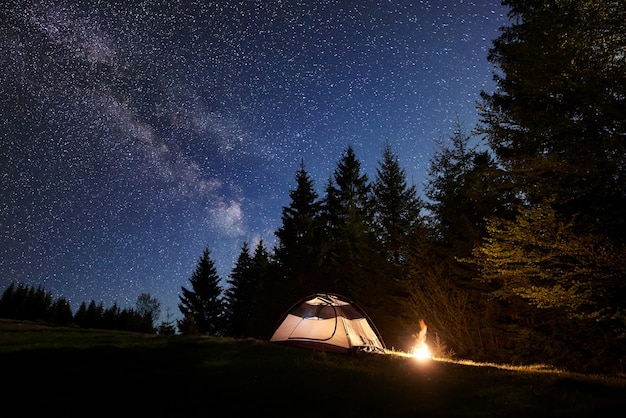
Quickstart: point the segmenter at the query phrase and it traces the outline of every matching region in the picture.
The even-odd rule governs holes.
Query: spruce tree
[[[332,281],[330,290],[352,297],[359,286],[364,285],[366,280],[370,279],[367,266],[375,259],[374,254],[373,238],[369,231],[370,220],[369,215],[370,184],[366,174],[362,173],[361,164],[357,158],[352,147],[348,146],[342,154],[333,173],[333,177],[328,182],[322,207],[322,217],[328,241],[328,247],[324,254],[326,273]]]
[[[74,316],[74,322],[80,327],[85,327],[88,321],[87,314],[87,306],[85,301],[83,301],[79,306]]]
[[[352,147],[348,146],[343,153],[333,173],[333,178],[327,190],[327,201],[332,203],[328,209],[336,212],[337,225],[332,225],[335,229],[339,229],[356,225],[361,226],[364,230],[367,219],[367,206],[369,198],[370,188],[369,180],[367,174],[362,173],[361,162],[358,160]]]
[[[556,197],[554,208],[562,215],[575,220],[574,226],[581,232],[594,232],[621,243],[626,242],[626,61],[623,54],[626,35],[626,2],[610,0],[575,0],[549,1],[507,0],[502,3],[510,8],[511,25],[501,29],[501,34],[494,42],[487,59],[499,69],[496,75],[497,89],[493,94],[482,93],[481,113],[482,129],[499,161],[509,173],[512,185],[531,205]]]
[[[255,310],[259,287],[258,281],[254,274],[253,269],[252,259],[247,241],[244,241],[235,264],[227,280],[228,287],[225,291],[225,300],[227,315],[227,334],[236,337],[251,337],[253,325],[252,322],[255,314]]]
[[[518,201],[513,193],[504,184],[507,175],[499,169],[487,150],[480,149],[479,144],[472,145],[473,138],[457,123],[448,144],[441,142],[438,149],[430,160],[425,191],[428,201],[426,205],[430,214],[430,225],[436,239],[448,250],[451,257],[467,257],[474,247],[480,243],[485,234],[485,217],[494,216],[512,217]]]
[[[280,283],[276,281],[276,276],[269,252],[262,238],[257,244],[254,249],[251,262],[251,273],[254,280],[257,284],[257,293],[254,299],[254,320],[252,324],[251,336],[258,338],[268,338],[273,331],[276,323],[284,311],[292,301],[288,299],[284,287]]]
[[[321,232],[319,227],[320,205],[317,193],[314,188],[314,184],[302,161],[300,168],[296,173],[296,188],[289,192],[290,200],[289,205],[282,208],[282,224],[275,233],[278,240],[273,254],[283,281],[291,288],[290,298],[294,300],[307,294],[322,291],[324,286],[319,283],[323,276],[320,271],[322,252]]]
[[[69,301],[63,297],[59,297],[53,304],[51,308],[51,319],[54,323],[63,324],[61,325],[69,324],[73,322],[73,314],[70,305]]]
[[[224,331],[224,302],[222,298],[222,288],[220,284],[220,278],[210,254],[209,248],[206,246],[198,262],[195,270],[190,278],[191,290],[181,286],[182,293],[179,297],[180,302],[178,306],[183,318],[177,321],[179,331],[184,334],[190,334],[199,333],[211,335],[222,335]]]
[[[405,170],[401,168],[398,158],[391,150],[391,146],[387,144],[384,148],[382,158],[376,171],[376,177],[372,187],[371,211],[373,231],[383,250],[386,259],[396,264],[400,264],[406,261],[406,252],[409,238],[424,224],[421,215],[423,204],[421,199],[417,194],[417,190],[415,185],[408,186]]]
[[[439,147],[430,160],[425,188],[427,216],[426,230],[414,234],[407,253],[407,279],[401,284],[406,297],[397,301],[403,312],[415,312],[407,321],[417,328],[419,317],[430,323],[429,328],[442,338],[442,344],[464,356],[478,357],[495,350],[491,345],[492,327],[497,318],[498,307],[484,296],[491,288],[475,280],[477,270],[459,261],[459,257],[467,257],[475,246],[479,245],[485,234],[485,217],[503,213],[511,204],[509,195],[500,188],[501,177],[496,164],[480,142],[472,143],[475,138],[467,134],[460,123],[456,122],[451,137],[440,140]]]
[[[623,257],[626,232],[626,64],[623,47],[626,36],[626,2],[610,0],[588,0],[538,1],[507,0],[502,3],[510,8],[511,23],[494,42],[488,58],[497,68],[495,93],[482,93],[480,132],[484,133],[500,167],[504,170],[510,192],[522,197],[519,217],[505,220],[500,216],[490,219],[487,239],[477,254],[483,278],[499,277],[504,280],[505,304],[522,307],[516,310],[517,334],[534,331],[537,327],[528,327],[530,317],[537,323],[559,323],[549,332],[557,334],[573,310],[579,314],[591,308],[588,302],[603,307],[601,312],[591,310],[601,320],[604,312],[612,312],[609,317],[622,323],[618,326],[605,326],[604,334],[614,339],[623,337],[624,322],[620,307],[626,293],[621,274]],[[576,334],[575,346],[588,345],[598,334],[589,331],[604,321],[587,320],[583,326],[567,334],[568,339]],[[559,228],[558,241],[548,240],[555,227]],[[557,222],[545,225],[550,216]]]
[[[368,307],[368,311],[375,321],[380,331],[384,333],[386,341],[397,347],[401,347],[406,337],[412,334],[416,330],[406,330],[419,318],[408,318],[400,314],[398,307],[404,304],[407,294],[402,286],[409,277],[410,270],[408,264],[416,236],[423,238],[424,228],[421,211],[423,204],[414,185],[408,186],[405,171],[401,167],[397,156],[393,153],[390,144],[385,144],[377,169],[370,197],[368,219],[370,223],[370,231],[372,239],[368,239],[374,251],[369,251],[368,264],[361,264],[367,268],[366,280],[361,280],[355,294],[363,305]]]

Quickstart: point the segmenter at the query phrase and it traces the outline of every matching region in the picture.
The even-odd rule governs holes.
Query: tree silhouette
[[[406,172],[400,166],[397,155],[392,152],[391,147],[388,143],[384,148],[382,158],[376,171],[376,177],[372,187],[371,211],[372,215],[372,225],[376,238],[384,250],[386,259],[394,263],[399,264],[406,260],[406,254],[409,237],[416,232],[417,228],[423,226],[421,211],[424,204],[417,194],[416,185],[407,185]]]
[[[184,334],[192,334],[199,333],[211,335],[222,335],[224,331],[224,319],[225,309],[219,277],[213,261],[211,258],[209,248],[206,246],[198,262],[195,270],[190,278],[191,290],[181,286],[182,293],[179,297],[180,302],[178,306],[183,316],[177,323],[180,332]]]
[[[247,241],[244,241],[235,264],[227,280],[228,287],[225,291],[225,304],[227,313],[226,317],[227,321],[227,334],[236,337],[247,337],[252,335],[253,329],[253,319],[256,313],[256,306],[258,297],[259,285],[258,277],[254,274],[252,259]]]
[[[165,319],[158,325],[157,331],[159,335],[175,335],[176,331],[175,321],[172,319],[173,315],[171,311],[171,308],[167,307],[165,314]]]
[[[41,320],[59,324],[69,324],[73,322],[73,314],[69,303],[66,298],[61,297],[55,300],[49,292],[45,291],[42,286],[35,287],[23,284],[17,284],[12,281],[5,290],[0,298],[0,317],[30,320]]]
[[[142,319],[143,324],[146,329],[155,330],[155,323],[159,320],[161,309],[161,305],[158,299],[154,298],[148,293],[143,293],[138,296],[136,303],[136,309],[138,314]]]
[[[303,295],[323,290],[328,286],[323,281],[324,276],[321,271],[323,248],[322,232],[319,224],[320,204],[317,193],[314,188],[314,183],[306,170],[302,160],[300,169],[296,173],[296,188],[289,192],[290,200],[289,205],[282,208],[282,223],[275,233],[278,241],[274,250],[274,258],[278,265],[278,271],[284,284],[290,290],[284,294],[290,299],[295,300]]]
[[[487,133],[487,139],[499,162],[508,172],[511,184],[532,205],[555,197],[554,208],[562,215],[574,220],[576,230],[600,234],[622,243],[626,242],[626,121],[626,62],[623,48],[626,35],[626,6],[623,1],[593,0],[546,2],[519,0],[509,0],[502,3],[510,7],[511,25],[502,29],[501,34],[494,42],[487,58],[500,69],[495,78],[498,89],[492,94],[482,93],[481,114],[481,132]]]
[[[348,146],[344,151],[327,185],[323,202],[321,218],[328,243],[324,258],[325,266],[325,272],[332,281],[330,291],[345,294],[352,298],[355,287],[361,286],[356,282],[367,280],[365,266],[374,259],[373,239],[369,234],[369,211],[370,185],[366,174],[362,172],[361,163],[357,158],[352,147]]]

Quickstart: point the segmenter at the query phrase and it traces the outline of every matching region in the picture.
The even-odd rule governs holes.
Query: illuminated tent
[[[303,298],[292,306],[282,317],[270,341],[279,342],[310,349],[347,353],[368,352],[384,352],[385,348],[383,341],[374,325],[364,311],[353,302],[337,294],[319,293]]]

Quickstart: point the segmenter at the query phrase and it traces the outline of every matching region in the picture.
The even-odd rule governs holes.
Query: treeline
[[[74,315],[68,300],[63,297],[55,298],[41,286],[36,287],[23,284],[17,284],[13,282],[4,291],[0,299],[0,317],[23,320],[40,321],[54,324],[87,328],[106,329],[111,329],[145,333],[154,333],[158,331],[163,334],[175,334],[174,322],[163,321],[156,329],[155,324],[160,314],[160,303],[148,294],[141,294],[137,300],[136,308],[121,308],[114,303],[111,307],[105,308],[102,303],[98,304],[93,300],[88,304],[83,301]]]
[[[268,337],[281,314],[301,296],[318,291],[338,292],[359,301],[374,320],[388,346],[404,349],[409,347],[420,319],[427,321],[431,344],[435,349],[466,358],[512,363],[543,363],[584,371],[621,371],[626,352],[626,242],[626,61],[622,44],[626,38],[626,3],[609,1],[570,1],[552,2],[507,0],[511,25],[502,29],[487,57],[497,68],[495,93],[482,92],[478,108],[482,120],[470,136],[459,123],[451,137],[443,139],[431,162],[422,193],[411,187],[390,146],[385,146],[373,179],[367,178],[352,148],[348,146],[319,194],[303,163],[297,172],[289,203],[283,210],[275,248],[245,243],[223,290],[207,248],[190,280],[191,289],[182,288],[180,308],[183,317],[177,324],[182,333]]]
[[[348,145],[325,189],[324,196],[320,198],[303,162],[296,174],[296,186],[290,193],[291,203],[282,209],[282,224],[276,232],[277,245],[269,250],[262,240],[251,249],[248,242],[243,243],[235,265],[226,281],[228,285],[224,290],[207,246],[190,280],[192,289],[182,288],[179,307],[184,317],[176,323],[181,333],[204,333],[242,337],[269,338],[284,311],[299,298],[317,292],[340,293],[367,305],[372,313],[379,311],[377,324],[386,318],[384,314],[400,291],[394,284],[399,279],[404,280],[401,270],[417,237],[423,237],[426,233],[423,214],[424,204],[413,185],[407,185],[406,176],[390,146],[385,147],[376,180],[370,182],[352,148]],[[391,334],[409,337],[412,332],[394,330]],[[405,323],[410,328],[418,318]]]

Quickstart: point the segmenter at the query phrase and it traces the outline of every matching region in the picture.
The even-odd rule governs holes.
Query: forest
[[[190,288],[181,288],[179,308],[183,318],[174,323],[167,320],[157,327],[153,320],[160,304],[148,295],[141,295],[137,310],[107,312],[114,318],[137,315],[143,331],[268,339],[281,315],[299,298],[319,291],[340,293],[358,302],[375,322],[387,346],[402,350],[410,348],[421,319],[428,323],[428,342],[438,355],[484,361],[523,364],[542,363],[583,372],[623,372],[626,355],[626,77],[626,2],[606,0],[505,1],[512,24],[502,28],[487,57],[494,67],[495,92],[482,92],[477,108],[481,122],[470,130],[458,123],[451,138],[443,138],[432,158],[422,193],[410,183],[390,144],[385,146],[373,179],[364,174],[358,157],[348,144],[320,193],[302,161],[282,214],[274,248],[243,242],[238,258],[222,289],[208,246],[203,252],[190,279]],[[16,287],[0,298],[0,316],[10,316]],[[59,305],[39,290],[45,310]],[[103,317],[107,309],[83,306],[78,312],[96,311]]]

